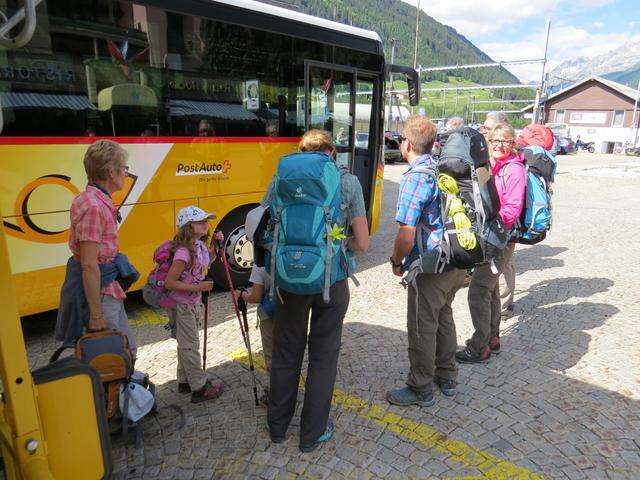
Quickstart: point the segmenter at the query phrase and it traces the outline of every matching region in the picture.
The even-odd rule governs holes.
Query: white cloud
[[[498,2],[485,2],[480,5],[477,0],[457,0],[453,2],[449,0],[421,0],[421,9],[436,20],[452,27],[467,37],[477,37],[489,33],[496,33],[515,24],[519,24],[523,20],[534,18],[544,18],[555,11],[561,3],[556,0],[505,0]],[[402,0],[414,6],[417,4],[417,0]]]
[[[499,2],[485,2],[479,7],[477,0],[456,0],[454,4],[449,0],[421,0],[421,9],[438,21],[454,28],[495,60],[538,59],[544,56],[545,18],[551,18],[547,71],[564,61],[581,56],[592,57],[612,50],[627,42],[640,39],[640,35],[635,28],[637,24],[633,19],[628,22],[628,31],[622,31],[620,26],[610,33],[603,32],[606,26],[602,21],[595,21],[589,27],[581,28],[579,18],[583,12],[615,3],[616,0],[583,0],[578,7],[573,0],[503,0]],[[541,63],[506,67],[524,82],[540,81],[542,67]],[[403,0],[415,6],[418,0]]]
[[[579,57],[593,57],[611,51],[627,42],[640,41],[640,34],[631,34],[627,32],[603,33],[597,33],[569,25],[560,25],[551,29],[549,43],[548,59],[546,71],[550,71],[561,62]],[[543,53],[544,31],[539,31],[517,42],[494,42],[478,43],[478,47],[493,58],[502,60],[515,59],[541,58]],[[524,82],[539,81],[541,77],[541,64],[536,64],[509,67],[507,68]]]

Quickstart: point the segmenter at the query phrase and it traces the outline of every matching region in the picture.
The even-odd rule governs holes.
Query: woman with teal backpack
[[[366,251],[369,241],[368,225],[362,190],[357,178],[349,173],[339,173],[335,161],[336,150],[329,132],[311,129],[300,140],[299,153],[283,157],[261,204],[271,209],[271,221],[275,219],[274,240],[271,262],[267,259],[265,263],[275,283],[270,286],[275,301],[274,320],[275,325],[267,422],[271,438],[274,443],[283,443],[288,426],[295,411],[302,363],[307,343],[309,347],[307,376],[301,418],[299,449],[309,453],[333,436],[333,425],[329,417],[341,342],[342,325],[349,303],[349,292],[345,272],[328,271],[333,257],[319,261],[313,268],[303,262],[308,249],[297,247],[296,242],[303,243],[304,231],[315,217],[330,217],[336,211],[310,202],[310,197],[316,194],[316,200],[323,201],[317,194],[330,183],[327,178],[332,179],[333,192],[340,197],[340,218],[327,218],[333,225],[323,225],[313,247],[322,255],[325,250],[341,247],[346,255],[354,251]],[[298,272],[306,268],[319,274],[320,286],[316,281],[314,293],[309,293],[309,284],[295,285],[296,273],[288,269],[293,265]],[[306,207],[311,214],[292,224],[287,222]],[[313,209],[324,208],[325,214],[314,215]],[[287,182],[287,175],[293,172],[295,183]],[[320,172],[316,178],[313,174],[314,170]],[[323,248],[322,241],[328,242]]]

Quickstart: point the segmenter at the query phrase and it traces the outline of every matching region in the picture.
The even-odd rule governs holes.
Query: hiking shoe
[[[411,387],[407,386],[405,387],[391,390],[387,392],[386,397],[387,401],[393,405],[404,406],[417,405],[421,407],[429,407],[435,404],[435,399],[432,392],[417,393]]]
[[[513,316],[514,314],[514,303],[510,304],[505,308],[501,311],[501,317],[508,318]]]
[[[491,354],[491,350],[489,346],[486,346],[480,354],[475,354],[468,345],[465,349],[460,351],[455,354],[456,361],[460,363],[487,363],[489,358]]]
[[[500,340],[499,336],[494,336],[496,337],[491,337],[489,343],[489,347],[491,351],[491,354],[498,355],[500,352]]]
[[[191,395],[191,403],[198,403],[210,400],[216,399],[223,393],[224,387],[222,383],[212,384],[208,379],[203,388],[197,391],[193,391]]]
[[[177,388],[178,393],[191,393],[191,389],[188,383],[178,383],[178,390]]]
[[[438,376],[434,377],[434,383],[439,387],[442,394],[450,397],[455,396],[457,392],[456,388],[457,384],[455,380],[443,378]]]
[[[271,441],[274,443],[279,444],[284,442],[286,438],[285,439],[285,435],[272,435],[270,427],[268,423],[265,426],[265,427],[270,436]]]
[[[333,427],[333,423],[331,419],[328,419],[326,428],[324,433],[312,444],[307,446],[303,445],[300,445],[299,448],[303,453],[308,453],[312,452],[318,448],[321,444],[326,442],[332,438],[334,431]]]

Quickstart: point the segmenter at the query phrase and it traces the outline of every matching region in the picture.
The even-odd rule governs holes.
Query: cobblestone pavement
[[[148,372],[157,386],[159,414],[144,421],[144,446],[140,449],[113,438],[114,478],[195,479],[224,478],[559,478],[577,479],[640,478],[640,301],[638,296],[640,224],[640,175],[631,158],[583,154],[559,158],[559,172],[555,186],[555,226],[549,238],[539,245],[516,249],[517,281],[515,315],[502,324],[502,352],[486,365],[463,365],[459,372],[459,393],[452,399],[438,394],[436,405],[428,408],[390,406],[385,399],[387,389],[403,385],[408,369],[404,290],[391,273],[388,258],[396,227],[392,219],[399,180],[406,164],[386,166],[381,227],[372,240],[370,250],[359,258],[361,288],[352,288],[351,304],[345,323],[333,411],[335,437],[311,455],[298,452],[299,416],[295,416],[284,444],[272,444],[265,430],[266,409],[254,406],[251,378],[239,329],[228,294],[218,291],[211,299],[208,344],[209,376],[224,382],[227,391],[216,401],[192,406],[188,396],[178,394],[175,378],[175,345],[161,325],[162,317],[132,298],[127,304],[140,346],[138,369]],[[31,365],[42,366],[54,347],[49,326],[25,325]],[[460,290],[453,307],[460,345],[473,330],[466,302],[466,290]],[[256,356],[258,384],[267,384],[259,352]],[[260,350],[259,331],[251,328],[253,352]],[[184,426],[178,413],[170,405],[181,407],[184,415]]]

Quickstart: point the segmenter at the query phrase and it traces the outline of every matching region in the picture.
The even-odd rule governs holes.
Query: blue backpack
[[[346,279],[355,268],[355,262],[351,253],[346,250],[347,234],[349,223],[346,205],[342,203],[341,178],[344,173],[338,169],[332,157],[320,152],[305,152],[291,154],[281,158],[273,180],[268,233],[269,238],[262,243],[269,245],[265,255],[265,265],[272,279],[269,296],[273,297],[274,288],[301,295],[322,294],[325,302],[329,302],[329,288],[337,281]]]
[[[551,186],[553,182],[556,168],[556,160],[550,152],[539,146],[531,146],[523,148],[523,153],[526,160],[526,183],[525,204],[519,219],[514,226],[512,239],[520,243],[532,245],[538,243],[546,238],[547,232],[551,229],[552,219],[551,199],[553,192]],[[507,164],[500,174],[503,184],[506,185],[505,178],[509,164]]]

